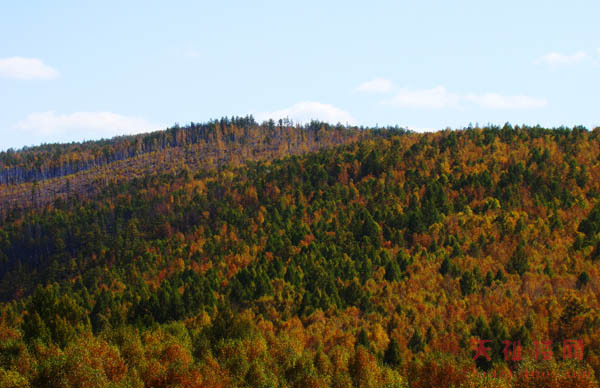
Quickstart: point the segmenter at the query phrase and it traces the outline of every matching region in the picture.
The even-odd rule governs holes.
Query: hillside
[[[314,121],[304,126],[294,125],[287,120],[271,121],[259,125],[252,116],[224,118],[203,124],[193,123],[183,127],[176,125],[166,130],[140,135],[119,137],[108,140],[66,144],[49,144],[15,151],[11,149],[0,153],[0,217],[13,209],[42,208],[58,200],[89,199],[111,184],[118,184],[133,178],[175,171],[184,168],[194,170],[218,167],[226,164],[232,166],[251,160],[262,160],[314,151],[324,147],[349,143],[362,138],[365,133],[358,128],[347,128]]]
[[[0,226],[0,386],[187,387],[595,387],[600,377],[600,130],[528,127],[489,127],[421,134],[404,131],[334,127],[321,124],[299,127],[235,120],[174,128],[164,132],[82,144],[48,146],[0,154],[2,219]],[[583,361],[564,360],[563,340],[583,340]],[[534,360],[531,350],[536,341],[551,341],[552,360]],[[491,359],[472,359],[475,338],[490,339]],[[522,361],[504,360],[504,340],[523,344]],[[502,377],[471,376],[473,368]],[[553,373],[551,377],[517,372],[533,371]]]

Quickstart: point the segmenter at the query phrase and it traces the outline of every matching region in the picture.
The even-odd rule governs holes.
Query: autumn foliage
[[[236,119],[95,143],[47,146],[2,154],[2,216],[0,231],[0,387],[596,387],[600,376],[600,271],[600,130],[503,126],[419,134],[397,129],[364,129],[316,125],[304,127]],[[565,340],[581,340],[585,349],[580,360],[565,357]],[[523,345],[522,360],[506,360],[503,350],[503,340]],[[473,358],[476,339],[489,339],[490,359]],[[538,341],[549,341],[550,360],[537,360],[532,349]],[[69,182],[70,193],[45,191]],[[103,175],[102,185],[90,183]]]

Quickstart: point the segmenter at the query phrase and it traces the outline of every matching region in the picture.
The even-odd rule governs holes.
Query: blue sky
[[[598,93],[600,86],[600,3],[596,1],[505,1],[501,2],[461,1],[284,2],[115,1],[50,1],[4,2],[0,8],[0,149],[48,142],[82,140],[161,129],[176,122],[203,121],[224,116],[253,114],[259,119],[287,116],[299,121],[315,118],[329,121],[365,125],[399,125],[420,130],[464,127],[470,123],[569,125],[599,126]]]

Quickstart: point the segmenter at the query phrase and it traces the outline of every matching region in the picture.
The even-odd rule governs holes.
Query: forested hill
[[[265,122],[261,127],[252,116],[224,118],[203,123],[192,123],[181,128],[178,124],[166,130],[137,135],[116,137],[112,139],[79,143],[49,144],[33,147],[27,147],[16,151],[12,149],[0,153],[0,184],[30,182],[59,177],[148,153],[161,151],[167,148],[183,147],[199,144],[212,144],[222,147],[235,143],[250,146],[257,146],[261,143],[285,143],[290,146],[299,146],[301,140],[296,133],[292,135],[288,132],[299,132],[300,127],[295,127],[287,120]],[[301,128],[308,132],[316,132],[330,129],[330,125],[316,121]],[[342,127],[336,127],[339,131]]]
[[[354,127],[335,126],[315,121],[303,126],[293,124],[287,120],[269,121],[259,124],[251,116],[220,119],[201,124],[193,123],[183,127],[176,125],[166,130],[140,135],[118,137],[108,140],[66,144],[50,144],[34,147],[0,152],[0,216],[13,208],[45,207],[58,199],[87,198],[92,197],[109,184],[122,182],[131,178],[172,171],[188,166],[192,171],[224,165],[237,165],[248,160],[268,159],[313,151],[326,147],[349,143],[377,132]]]
[[[283,134],[274,145],[262,137],[268,158],[241,157],[246,162],[217,164],[219,168],[202,168],[204,162],[184,163],[179,159],[153,175],[135,164],[132,176],[101,186],[93,197],[64,200],[8,212],[0,231],[0,386],[99,387],[598,387],[600,360],[600,129],[545,129],[537,127],[490,127],[422,134],[319,126],[313,130],[288,130],[305,141],[295,144]],[[583,360],[569,360],[563,354],[563,340],[583,340]],[[504,360],[504,340],[522,343],[522,360]],[[531,351],[536,341],[552,341],[550,360],[536,360]],[[473,361],[474,338],[489,339],[490,360],[481,357]],[[480,372],[496,372],[497,377],[472,376],[474,366]],[[302,155],[290,155],[289,149],[307,144]],[[246,149],[237,136],[234,151]],[[253,128],[278,132],[267,124]]]

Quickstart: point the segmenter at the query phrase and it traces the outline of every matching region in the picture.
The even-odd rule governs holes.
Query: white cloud
[[[32,113],[17,124],[17,129],[21,130],[35,136],[37,141],[73,140],[96,139],[152,131],[161,128],[141,118],[121,115],[109,112],[77,112],[69,114],[58,114],[53,111]]]
[[[397,107],[410,108],[425,108],[436,109],[452,107],[457,107],[461,96],[447,91],[445,87],[441,86],[438,86],[431,89],[419,89],[415,90],[403,89],[394,96],[388,103]]]
[[[377,78],[363,83],[357,87],[357,91],[371,93],[383,93],[388,92],[392,89],[393,85],[392,81],[387,79],[381,78]]]
[[[543,64],[555,66],[562,65],[572,65],[580,63],[587,59],[590,56],[584,51],[579,51],[572,54],[565,54],[557,52],[553,52],[545,55],[540,58],[535,62],[538,64]]]
[[[57,78],[59,74],[55,69],[43,63],[40,59],[34,58],[13,57],[9,58],[0,59],[0,77],[25,80],[40,79],[47,80]]]
[[[187,48],[183,53],[184,57],[196,59],[202,58],[201,52],[192,48]]]
[[[413,131],[422,133],[431,132],[435,132],[439,131],[439,129],[427,127],[415,127],[409,126],[408,129]]]
[[[484,94],[469,94],[465,96],[466,100],[476,104],[483,108],[494,109],[531,109],[542,108],[547,105],[547,100],[533,97],[520,95],[514,96],[505,96],[493,93],[488,93]]]
[[[285,118],[289,118],[295,122],[304,123],[310,122],[312,119],[328,122],[334,124],[338,123],[347,124],[353,124],[355,121],[351,114],[341,109],[329,104],[325,104],[317,102],[299,102],[291,107],[271,112],[255,113],[257,120],[262,121],[270,119],[277,120]]]
[[[444,86],[439,86],[429,89],[417,89],[415,90],[403,89],[389,100],[383,103],[402,108],[408,108],[437,109],[452,108],[456,109],[466,107],[470,104],[474,104],[482,108],[493,109],[532,109],[545,107],[548,102],[544,99],[522,95],[507,96],[494,93],[475,94],[477,93],[460,94],[448,91]]]

